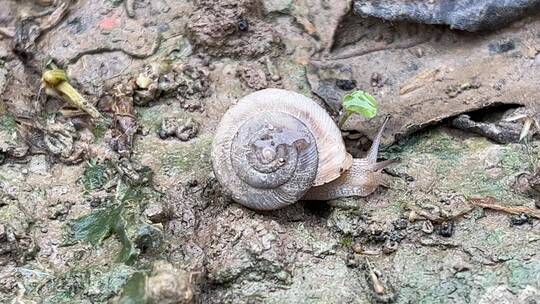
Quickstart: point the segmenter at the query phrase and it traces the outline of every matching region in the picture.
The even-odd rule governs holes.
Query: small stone
[[[427,234],[431,234],[434,230],[434,229],[433,225],[431,221],[427,220],[422,223],[422,231]]]
[[[341,89],[345,91],[349,91],[354,89],[355,87],[356,89],[357,84],[356,80],[346,79],[337,79],[336,82],[336,86]]]
[[[243,19],[238,22],[238,29],[241,31],[247,31],[249,28],[249,24],[247,20]]]
[[[167,219],[168,215],[165,209],[161,203],[155,202],[150,202],[146,207],[145,211],[144,209],[144,214],[148,219],[154,223],[164,222]]]
[[[515,45],[513,41],[502,41],[498,42],[490,43],[488,46],[489,51],[492,53],[504,53],[509,51],[515,49]]]
[[[191,118],[188,119],[179,121],[179,125],[175,133],[176,137],[180,139],[182,141],[187,141],[192,138],[194,138],[197,134],[199,130],[199,125],[196,121]]]
[[[348,267],[355,268],[359,266],[358,260],[356,258],[353,254],[348,254],[346,258],[346,264]]]
[[[353,244],[351,248],[352,248],[352,249],[355,253],[360,254],[363,252],[363,247],[361,243],[357,243]]]
[[[414,222],[422,218],[413,210],[412,210],[409,212],[407,217],[409,222]]]
[[[414,51],[414,55],[415,55],[419,58],[423,57],[425,53],[423,48],[419,47],[418,49],[417,47]]]
[[[446,221],[442,223],[439,230],[439,235],[443,236],[444,237],[450,237],[453,235],[454,229],[454,225],[452,221],[446,222]]]
[[[257,90],[266,89],[268,86],[267,76],[260,66],[252,64],[248,64],[239,67],[237,71],[237,75],[247,87]]]
[[[146,289],[149,300],[152,303],[194,303],[195,293],[192,284],[192,274],[182,270],[174,268],[174,266],[164,261],[158,261],[154,263],[152,273],[147,279]]]
[[[382,77],[380,73],[374,72],[371,76],[371,86],[374,87],[380,86],[382,79]]]
[[[193,118],[183,119],[169,118],[165,118],[162,122],[161,127],[158,134],[161,139],[165,139],[169,137],[174,136],[183,141],[187,141],[197,135],[199,130],[199,124]]]
[[[531,221],[530,217],[526,214],[524,213],[519,214],[521,215],[511,217],[510,220],[512,226],[517,226],[522,225],[526,223],[530,223]]]
[[[397,250],[399,243],[396,241],[390,240],[386,240],[384,244],[382,249],[383,253],[388,254],[389,254]]]
[[[395,229],[398,230],[402,230],[408,227],[408,221],[406,219],[400,218],[392,223]]]

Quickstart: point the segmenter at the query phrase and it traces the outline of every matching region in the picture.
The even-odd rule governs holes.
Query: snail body
[[[325,200],[346,196],[367,195],[374,191],[377,186],[384,183],[380,169],[382,163],[376,163],[376,159],[382,128],[377,136],[367,157],[363,159],[355,159],[347,152],[339,129],[328,113],[314,101],[300,94],[280,89],[265,89],[250,94],[240,99],[238,103],[227,111],[218,126],[212,146],[212,163],[215,174],[219,182],[235,201],[252,209],[261,210],[279,209],[303,199],[314,200]]]

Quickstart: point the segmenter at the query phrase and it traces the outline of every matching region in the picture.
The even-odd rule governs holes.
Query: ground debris
[[[69,83],[69,79],[65,71],[54,66],[53,69],[44,71],[42,78],[43,86],[47,94],[56,97],[58,97],[67,102],[72,106],[89,114],[93,118],[97,119],[101,116],[99,112],[92,104],[88,103],[82,95]]]
[[[208,60],[203,60],[192,59],[185,62],[172,64],[168,61],[155,62],[146,66],[142,72],[138,75],[134,82],[133,89],[133,97],[136,105],[143,106],[154,104],[161,98],[172,98],[180,100],[180,105],[189,111],[202,110],[202,99],[211,95],[208,66]]]
[[[390,282],[379,270],[374,267],[370,261],[366,257],[364,264],[364,271],[366,280],[372,291],[371,297],[375,303],[393,303],[396,299],[398,295],[394,288]]]
[[[526,138],[530,140],[535,133],[536,133],[535,126],[531,129],[533,122],[528,122],[532,125],[526,126],[527,122],[525,122],[523,126],[519,121],[527,116],[526,112],[529,112],[525,106],[505,111],[502,116],[494,122],[488,121],[484,122],[482,121],[478,122],[472,119],[470,115],[466,114],[462,114],[452,120],[452,126],[461,129],[475,133],[493,140],[499,143],[516,143]]]
[[[264,72],[261,68],[254,64],[248,64],[239,67],[237,71],[237,75],[245,84],[248,87],[255,90],[259,90],[264,89],[268,87],[268,81]]]
[[[134,107],[134,101],[132,96],[133,90],[130,84],[118,83],[113,89],[111,104],[109,107],[113,116],[112,128],[110,132],[110,139],[109,143],[113,151],[116,151],[122,157],[128,157],[131,155],[133,144],[133,137],[138,129],[138,125],[135,114]]]
[[[165,139],[169,137],[173,136],[183,141],[187,141],[195,137],[199,131],[200,125],[192,118],[183,119],[171,118],[164,118],[161,124],[161,127],[158,133],[160,138]]]
[[[486,198],[471,198],[466,201],[470,202],[472,205],[480,207],[494,210],[516,215],[526,214],[527,215],[535,218],[540,220],[540,210],[535,209],[527,207],[515,206],[506,206],[499,203],[493,198],[488,197]]]

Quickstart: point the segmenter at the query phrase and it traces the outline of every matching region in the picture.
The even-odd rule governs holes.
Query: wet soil
[[[472,132],[457,129],[450,121],[464,112],[476,119],[501,117],[507,109],[538,107],[540,16],[531,16],[492,32],[466,33],[438,26],[386,22],[352,14],[352,2],[267,0],[263,1],[71,0],[65,17],[54,26],[35,35],[27,35],[28,48],[18,51],[11,36],[0,36],[0,303],[21,303],[535,303],[540,301],[540,227],[538,218],[540,141],[534,135],[517,144],[514,139],[501,143]],[[337,118],[341,97],[355,87],[371,92],[380,102],[380,114],[370,121],[355,116],[342,129],[350,152],[357,158],[364,153],[386,113],[393,115],[381,151],[383,159],[398,158],[402,161],[387,168],[395,183],[365,198],[352,198],[323,202],[301,202],[273,212],[256,212],[238,205],[224,195],[211,170],[210,147],[217,124],[226,110],[244,95],[268,87],[289,89],[313,98]],[[44,62],[51,59],[68,72],[71,84],[105,116],[94,122],[53,96],[45,96],[40,90]],[[55,7],[51,1],[5,1],[0,2],[0,27],[10,30],[20,26],[22,16],[46,12]],[[469,201],[474,198],[491,200],[504,207],[523,207],[535,212],[515,214],[477,207]]]

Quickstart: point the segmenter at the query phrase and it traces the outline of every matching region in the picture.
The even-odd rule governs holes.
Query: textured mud
[[[527,207],[538,212],[540,143],[537,136],[528,136],[526,143],[514,143],[522,122],[509,126],[496,120],[508,110],[521,105],[534,110],[538,105],[538,62],[540,17],[533,15],[494,32],[475,34],[452,31],[445,27],[386,22],[349,13],[353,2],[267,0],[263,1],[74,1],[64,19],[35,39],[27,54],[15,52],[11,37],[0,38],[0,303],[470,303],[535,303],[540,301],[540,226],[532,214],[512,214],[475,207],[468,200],[489,198],[506,207]],[[248,93],[267,87],[285,88],[310,96],[335,115],[342,95],[356,87],[371,92],[380,102],[380,115],[393,114],[381,153],[384,158],[402,159],[387,170],[396,182],[368,197],[321,202],[302,202],[274,212],[253,212],[224,197],[212,173],[209,151],[216,125],[227,108]],[[83,119],[65,118],[61,100],[39,96],[42,61],[52,58],[67,71],[74,86],[108,118],[99,124],[89,124]],[[361,157],[381,120],[364,121],[355,117],[346,124],[344,135],[351,153]],[[24,13],[46,11],[50,1],[7,1],[0,2],[0,27],[9,32]],[[479,129],[458,130],[452,120],[465,112],[472,120],[492,119],[481,126],[503,128],[510,136],[497,142],[480,135]]]

